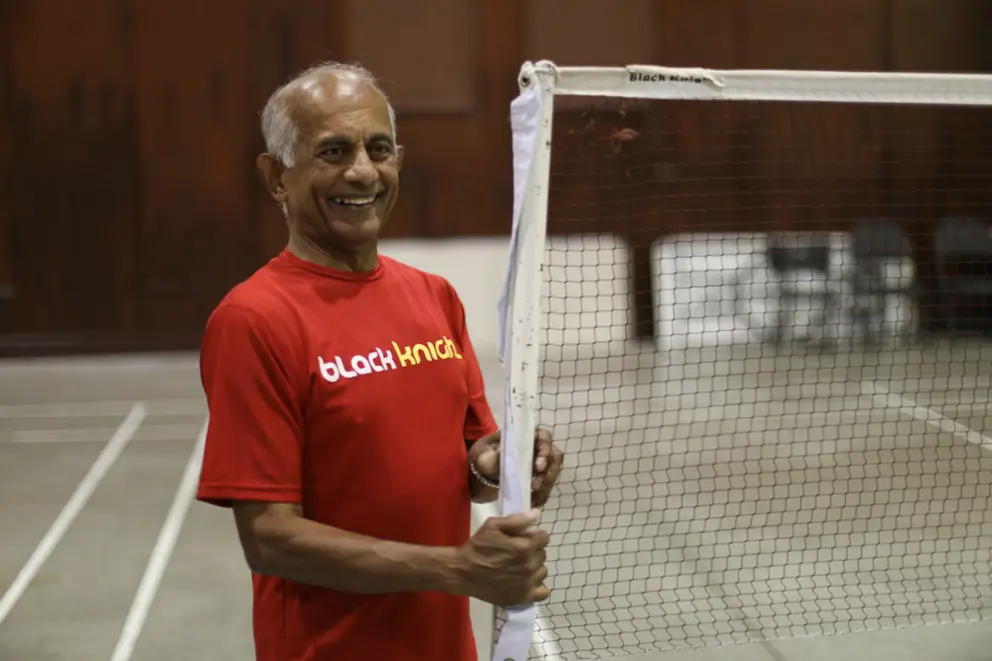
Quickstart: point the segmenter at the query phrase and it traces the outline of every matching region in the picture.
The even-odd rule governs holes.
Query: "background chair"
[[[825,344],[832,344],[836,337],[832,326],[836,325],[836,314],[839,291],[839,280],[832,271],[830,237],[828,233],[814,232],[799,232],[795,233],[778,233],[770,236],[767,251],[767,264],[779,282],[779,302],[774,339],[775,344],[781,344],[784,329],[795,329],[796,314],[800,309],[798,303],[806,300],[809,305],[809,327],[812,334],[806,339],[813,340],[812,329],[819,328],[819,341]]]
[[[968,299],[972,302],[982,298],[984,304],[988,304],[988,297],[992,297],[992,225],[975,217],[943,218],[938,224],[934,237],[935,265],[941,312],[948,329],[953,333],[959,332],[960,322],[958,311],[962,301]]]
[[[854,262],[852,275],[853,311],[855,331],[859,331],[866,345],[873,346],[878,344],[884,335],[888,310],[896,311],[894,334],[900,341],[909,342],[916,338],[919,327],[918,312],[919,294],[917,272],[912,242],[897,221],[886,219],[870,219],[856,222],[851,231]]]

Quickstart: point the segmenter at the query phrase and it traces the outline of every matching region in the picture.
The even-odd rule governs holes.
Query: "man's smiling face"
[[[298,131],[293,166],[280,170],[274,196],[287,207],[289,220],[295,232],[317,249],[328,252],[358,253],[373,247],[395,204],[399,190],[399,172],[402,161],[402,149],[396,145],[387,102],[383,95],[368,81],[358,75],[346,72],[333,72],[304,82],[294,91],[290,103],[290,115]]]

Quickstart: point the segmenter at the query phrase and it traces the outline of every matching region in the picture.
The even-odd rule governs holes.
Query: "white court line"
[[[133,402],[109,400],[107,401],[79,402],[64,402],[44,404],[6,405],[0,407],[0,418],[64,418],[116,416],[123,415],[131,409]],[[145,407],[150,414],[161,415],[200,415],[206,410],[205,400],[192,398],[174,399],[150,400],[145,403]]]
[[[114,429],[82,427],[84,428],[11,430],[8,437],[4,438],[5,434],[0,431],[0,444],[58,444],[101,443],[113,433]],[[191,437],[195,437],[199,430],[199,425],[179,424],[149,424],[145,423],[131,441],[136,442],[180,441],[187,442]]]
[[[197,438],[196,443],[186,466],[172,504],[150,557],[144,575],[137,591],[110,661],[129,661],[144,625],[181,531],[190,506],[195,498],[203,455],[209,418],[204,424]]]
[[[917,404],[914,400],[892,393],[884,386],[875,382],[866,381],[861,383],[861,392],[865,395],[870,395],[878,402],[888,407],[896,409],[941,431],[948,432],[961,439],[992,451],[992,439],[968,427],[946,417],[931,408]]]
[[[61,540],[80,512],[130,441],[140,426],[147,413],[143,403],[133,403],[130,410],[78,486],[18,575],[0,600],[0,624],[4,621]]]

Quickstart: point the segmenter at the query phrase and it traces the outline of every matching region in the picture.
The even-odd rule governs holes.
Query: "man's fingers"
[[[550,432],[544,429],[538,429],[535,431],[534,450],[534,472],[538,473],[542,473],[547,470],[554,448]]]
[[[550,464],[550,472],[556,475],[562,468],[564,457],[564,452],[558,447],[552,445],[552,452],[549,464]]]
[[[538,523],[540,514],[537,509],[532,509],[527,514],[514,514],[503,517],[496,517],[489,519],[490,524],[499,530],[507,534],[518,535],[527,531]]]

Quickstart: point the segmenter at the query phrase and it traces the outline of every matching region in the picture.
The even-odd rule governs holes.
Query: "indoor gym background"
[[[95,3],[84,10],[49,1],[2,11],[2,62],[8,86],[0,130],[0,168],[9,185],[0,205],[0,336],[6,355],[52,355],[42,361],[10,362],[0,374],[3,407],[0,512],[11,541],[0,548],[6,591],[101,451],[132,436],[37,575],[0,628],[0,649],[6,659],[110,658],[150,560],[204,419],[193,354],[100,356],[108,351],[194,350],[206,314],[222,293],[278,248],[283,228],[250,169],[259,145],[255,117],[266,95],[290,73],[320,58],[359,60],[382,76],[400,112],[400,136],[410,153],[401,208],[390,231],[396,255],[449,276],[463,295],[497,409],[501,373],[493,357],[496,297],[503,273],[510,204],[507,110],[521,61],[546,57],[562,64],[619,65],[634,62],[695,66],[886,70],[988,71],[992,60],[981,31],[989,9],[980,2],[768,2],[746,6],[728,1],[604,3],[434,0],[413,7],[404,2],[302,2],[291,10],[260,2],[246,11],[237,3]],[[195,504],[186,517],[169,563],[143,626],[132,658],[242,657],[249,654],[246,579],[228,517]],[[910,387],[886,394],[851,391],[863,409],[900,432],[936,440],[957,462],[975,458],[977,445],[895,409],[892,393],[981,434],[988,394],[987,350],[983,338],[951,342],[945,333],[937,342],[948,364],[964,371],[945,384],[969,399],[948,402]],[[698,652],[696,658],[730,654],[738,658],[884,657],[981,658],[988,646],[984,625],[961,625]],[[644,313],[644,293],[656,290],[648,271],[653,235],[635,242],[629,262],[640,303],[632,312],[638,341],[653,345],[658,320]],[[879,368],[842,355],[803,360],[815,372],[804,382],[877,382]],[[972,138],[942,122],[904,127],[921,141],[942,147],[933,171],[962,160]],[[658,357],[650,358],[651,383],[689,383],[699,379]],[[751,410],[750,419],[778,425],[780,441],[801,430],[791,412]],[[856,117],[823,117],[823,142],[837,142],[859,129]],[[940,308],[932,295],[923,304],[924,325],[942,333]],[[878,353],[879,365],[921,364],[907,353]],[[684,396],[678,402],[689,418],[713,407]],[[601,186],[597,205],[615,211],[617,188]],[[716,366],[718,357],[688,353],[682,360]],[[783,397],[790,397],[788,382],[763,386]],[[437,149],[438,135],[460,149]],[[583,233],[608,231],[590,220]],[[803,439],[807,449],[831,439]]]

